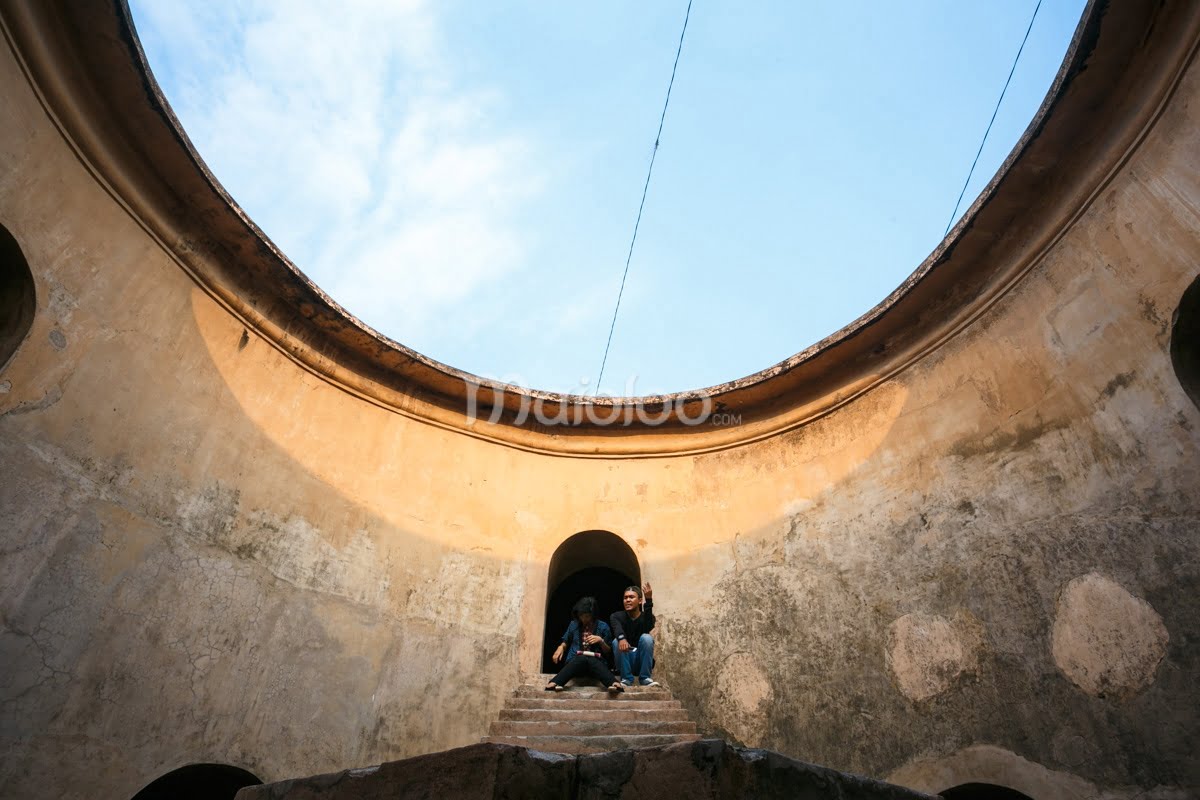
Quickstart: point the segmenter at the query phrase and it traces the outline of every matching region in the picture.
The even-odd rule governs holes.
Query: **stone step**
[[[568,685],[569,690],[589,689],[594,690],[604,690],[607,686],[589,677],[572,678]],[[544,690],[545,685],[555,676],[551,675],[535,676],[526,677],[518,686]],[[644,691],[667,690],[661,684],[656,687],[644,687],[637,683],[636,677],[633,686],[626,686],[627,690]]]
[[[539,721],[494,721],[489,731],[490,736],[546,736],[559,737],[637,735],[642,734],[691,734],[697,732],[695,723],[690,721],[621,721],[599,720]]]
[[[545,686],[556,673],[549,673],[538,675],[523,675],[519,686]],[[597,680],[591,675],[578,675],[577,678],[571,678],[578,684],[585,684],[595,686],[602,686],[601,682]],[[616,675],[620,678],[617,674],[617,670],[612,670],[612,674]],[[637,680],[636,674],[633,680]]]
[[[523,676],[523,681],[508,700],[483,741],[487,743],[508,744],[551,753],[586,754],[687,743],[699,740],[696,726],[678,700],[665,687],[626,687],[624,692],[610,693],[598,682],[588,677],[573,681],[563,692],[546,692],[544,686],[553,676],[545,673]]]
[[[488,736],[483,741],[487,743],[509,744],[543,752],[571,754],[597,753],[628,749],[634,749],[697,741],[701,738],[699,734],[645,734],[639,735],[585,736]]]
[[[505,721],[571,721],[575,720],[644,721],[685,721],[689,719],[687,711],[682,708],[642,708],[645,706],[657,704],[643,703],[624,705],[618,708],[611,707],[576,709],[546,708],[505,708],[500,711],[499,719]]]
[[[571,692],[607,692],[607,687],[599,684],[579,684],[573,681],[565,687],[564,691]],[[660,685],[654,687],[634,686],[624,685],[625,693],[635,694],[646,693],[664,693],[671,696],[670,690]],[[516,689],[521,693],[529,692],[533,693],[545,691],[545,682],[536,684],[522,684]]]
[[[519,686],[516,691],[516,697],[569,696],[575,698],[593,698],[609,696],[607,690],[596,687],[577,687],[569,684],[563,692],[547,692],[543,686]],[[673,696],[669,691],[661,687],[626,687],[624,692],[615,693],[615,696],[633,700],[673,700]]]
[[[540,692],[538,696],[521,696],[509,698],[505,707],[511,709],[602,710],[633,707],[640,710],[682,709],[681,701],[672,699],[659,699],[658,697],[634,696],[623,694],[610,699],[607,695],[584,697],[569,692],[555,693]]]

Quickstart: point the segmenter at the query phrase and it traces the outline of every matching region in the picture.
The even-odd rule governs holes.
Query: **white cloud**
[[[149,49],[152,64],[175,90],[169,97],[194,144],[233,196],[298,266],[353,313],[401,342],[420,346],[460,323],[465,301],[484,292],[525,264],[531,243],[512,221],[522,204],[546,184],[528,132],[504,129],[498,122],[505,98],[489,87],[459,85],[439,32],[435,5],[416,0],[368,0],[335,7],[313,2],[280,3],[263,1],[246,4],[139,3],[136,9],[143,36],[162,45]],[[473,324],[495,311],[479,301]],[[189,47],[186,59],[170,55],[175,47]]]

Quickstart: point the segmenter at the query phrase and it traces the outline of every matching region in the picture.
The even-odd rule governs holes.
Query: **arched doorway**
[[[542,660],[542,671],[552,673],[559,669],[550,658],[569,622],[571,609],[580,596],[596,597],[598,617],[607,621],[608,616],[621,608],[621,595],[627,586],[641,583],[641,572],[636,554],[623,539],[608,531],[593,530],[574,534],[561,544],[552,556],[548,572],[547,599]]]
[[[0,370],[5,367],[31,328],[36,308],[34,282],[32,274],[16,240],[4,227],[0,225]]]
[[[261,785],[262,781],[248,771],[233,766],[218,764],[193,764],[171,771],[153,781],[136,794],[132,800],[232,800],[241,788],[248,786]]]
[[[1027,795],[1011,788],[985,783],[967,783],[945,790],[940,793],[943,800],[1034,800]]]
[[[1200,409],[1200,278],[1196,278],[1184,292],[1174,316],[1170,346],[1171,359],[1177,377],[1186,392],[1196,406]]]

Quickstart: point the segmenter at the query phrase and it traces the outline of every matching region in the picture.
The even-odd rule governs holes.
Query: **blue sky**
[[[344,3],[335,13],[329,3],[133,1],[135,22],[152,69],[197,149],[227,190],[295,264],[355,315],[390,337],[437,360],[474,373],[544,390],[593,392],[687,1],[595,4],[389,0]],[[1037,0],[733,4],[695,1],[601,392],[640,395],[710,386],[766,368],[843,327],[887,296],[938,244]],[[1045,96],[1084,8],[1082,0],[1044,0],[960,212],[965,211],[1008,154]]]

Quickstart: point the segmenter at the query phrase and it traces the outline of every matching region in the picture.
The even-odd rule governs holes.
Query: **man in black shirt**
[[[655,626],[651,585],[647,582],[643,587],[631,586],[626,589],[623,596],[624,610],[611,614],[610,625],[614,638],[612,647],[615,663],[624,685],[633,685],[635,671],[642,686],[659,686],[651,677],[654,661],[654,640],[651,634]]]

